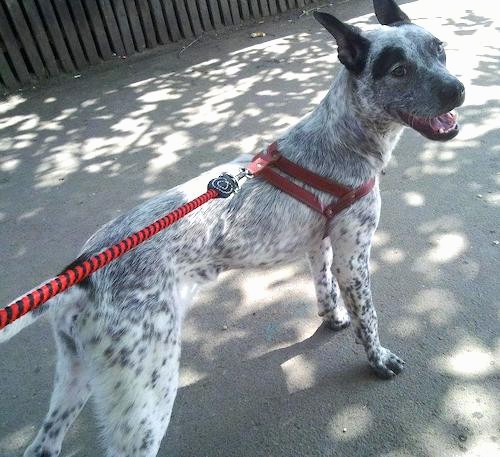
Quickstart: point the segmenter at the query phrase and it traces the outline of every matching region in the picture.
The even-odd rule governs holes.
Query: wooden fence
[[[128,56],[151,48],[185,39],[192,39],[206,31],[218,30],[225,26],[238,25],[249,20],[277,14],[294,8],[303,8],[314,0],[0,0],[0,92],[7,92],[65,72],[74,72],[117,56]]]

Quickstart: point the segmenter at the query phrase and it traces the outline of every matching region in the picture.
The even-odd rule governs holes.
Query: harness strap
[[[337,214],[370,192],[375,184],[376,179],[372,178],[359,187],[354,189],[323,177],[312,172],[283,157],[279,151],[275,141],[262,153],[257,154],[246,169],[255,176],[260,176],[271,184],[325,216],[329,220]],[[324,207],[315,195],[276,171],[276,169],[287,175],[299,180],[305,184],[332,195],[338,198],[334,203]]]
[[[363,197],[370,193],[373,188],[376,180],[372,178],[366,182],[358,188],[352,189],[341,197],[336,202],[331,204],[326,207],[323,213],[327,219],[331,219],[337,214]]]
[[[274,186],[318,212],[323,213],[323,206],[316,196],[299,185],[296,184],[274,170],[270,167],[267,167],[258,175]]]
[[[330,180],[308,170],[287,159],[278,152],[280,155],[279,159],[271,164],[288,175],[308,185],[317,189],[336,196],[341,196],[351,191],[352,189],[337,182]],[[277,143],[275,142],[268,147],[277,152]]]

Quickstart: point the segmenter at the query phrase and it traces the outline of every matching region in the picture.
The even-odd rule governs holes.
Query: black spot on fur
[[[132,401],[127,407],[124,412],[124,416],[127,416],[130,411],[131,411],[134,406],[135,401]],[[125,425],[129,426],[126,424],[125,424]]]
[[[74,340],[71,336],[64,332],[60,331],[59,330],[58,334],[64,346],[71,354],[76,355],[77,351],[77,348]]]
[[[157,369],[155,369],[152,373],[152,378],[151,376],[152,382],[152,386],[153,388],[156,387],[156,383],[159,377],[159,374]]]
[[[89,341],[90,345],[97,345],[102,341],[102,337],[98,335],[94,335]]]
[[[142,439],[140,450],[146,450],[151,446],[153,442],[152,437],[152,432],[151,430],[147,430]]]
[[[381,78],[386,75],[391,67],[395,64],[406,60],[406,56],[403,49],[397,47],[391,46],[386,46],[380,53],[375,60],[372,69],[373,78],[376,80]]]
[[[133,352],[129,349],[124,347],[120,351],[120,365],[123,367],[125,367],[129,365],[130,363],[130,356],[132,353]]]
[[[50,422],[45,423],[43,426],[43,430],[46,434],[47,433],[49,429],[53,426],[53,423],[49,421]]]
[[[36,308],[31,311],[32,315],[37,317],[42,315],[43,314],[47,311],[48,311],[50,307],[50,303],[46,303]]]

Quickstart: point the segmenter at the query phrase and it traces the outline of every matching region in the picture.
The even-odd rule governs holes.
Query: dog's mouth
[[[404,123],[428,138],[435,141],[447,141],[455,137],[459,131],[459,126],[457,122],[457,114],[453,112],[448,112],[432,118],[426,118],[414,116],[403,112],[399,112],[399,116]]]

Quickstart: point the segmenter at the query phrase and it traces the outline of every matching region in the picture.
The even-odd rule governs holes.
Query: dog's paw
[[[323,316],[323,320],[328,328],[334,331],[340,331],[347,328],[350,324],[350,319],[348,314],[344,307],[340,308],[340,307],[329,312]]]
[[[375,372],[378,377],[382,379],[390,379],[401,372],[404,368],[405,362],[387,349],[380,347],[369,359],[370,364],[372,368]]]

